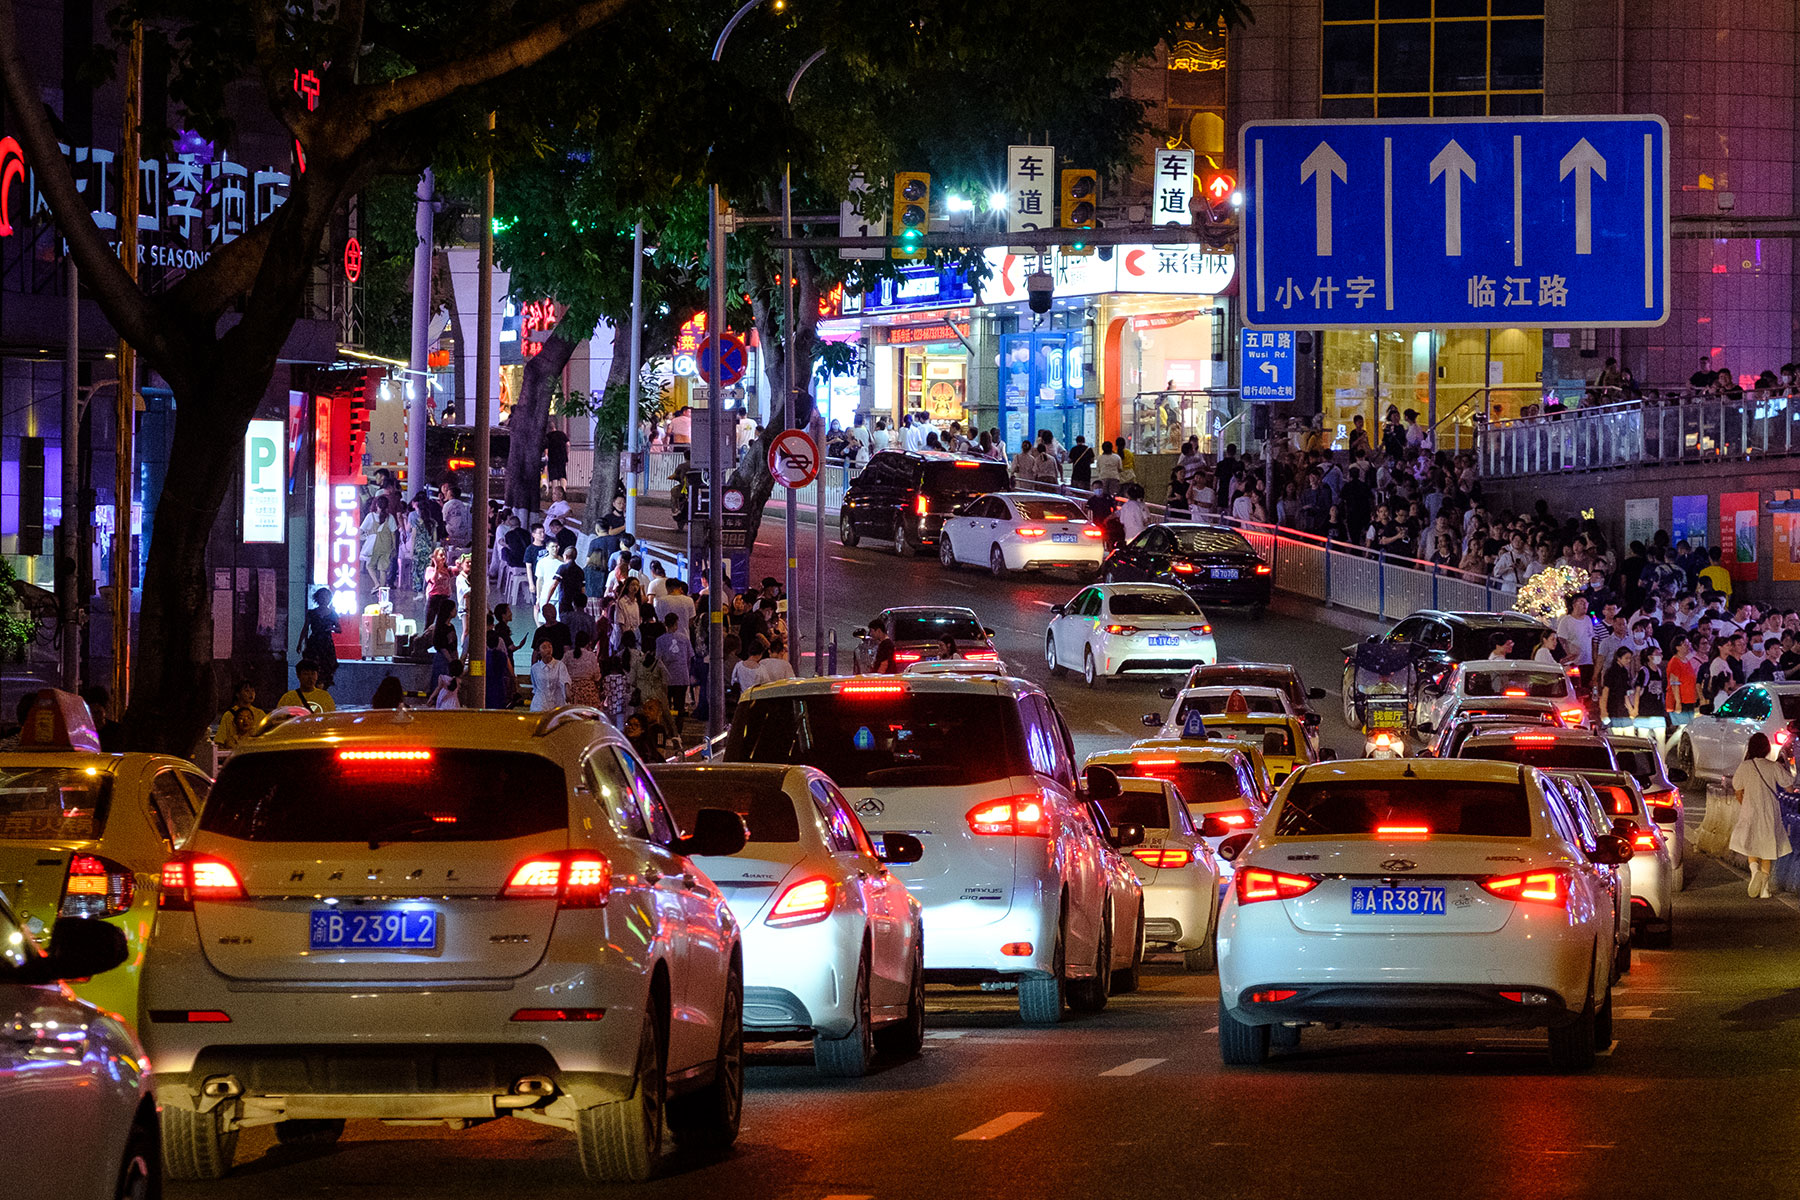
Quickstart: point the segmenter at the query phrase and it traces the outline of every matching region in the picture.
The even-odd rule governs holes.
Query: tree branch
[[[12,0],[0,0],[0,75],[24,151],[86,284],[119,334],[150,356],[160,369],[176,359],[173,345],[153,305],[127,272],[97,226],[58,143],[34,81],[24,65],[19,52],[17,22]],[[137,180],[131,178],[125,185],[136,186]]]

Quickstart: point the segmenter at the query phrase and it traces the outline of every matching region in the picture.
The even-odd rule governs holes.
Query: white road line
[[[1614,1019],[1627,1020],[1669,1020],[1674,1019],[1669,1017],[1657,1017],[1652,1014],[1657,1010],[1650,1006],[1624,1006],[1614,1005]]]
[[[944,1040],[955,1039],[959,1039],[966,1036],[969,1031],[963,1030],[951,1030],[947,1031],[936,1031],[927,1033],[927,1038]]]
[[[836,561],[851,563],[861,565],[861,560],[835,555],[829,556]]]
[[[1045,601],[1040,599],[1032,602],[1046,608],[1051,608],[1055,606],[1052,602]]]
[[[967,589],[973,589],[976,585],[970,582],[960,580],[945,578],[940,581],[942,583]]]
[[[1217,1034],[1219,1027],[1215,1025],[1204,1030],[1202,1034]]]
[[[1123,736],[1126,731],[1108,721],[1100,720],[1096,723],[1104,730],[1112,734]]]
[[[1041,1116],[1042,1112],[1010,1112],[998,1117],[957,1136],[952,1140],[967,1141],[983,1141],[992,1140],[1004,1135]]]
[[[1161,1058],[1138,1058],[1099,1073],[1100,1077],[1122,1077],[1136,1075],[1152,1067],[1159,1065],[1168,1060]]]

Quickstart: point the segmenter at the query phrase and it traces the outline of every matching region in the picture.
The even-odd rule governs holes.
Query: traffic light
[[[923,238],[929,227],[931,179],[927,172],[898,172],[894,178],[894,196],[893,209],[895,230],[902,240],[902,245],[891,250],[891,257],[896,260],[919,260],[924,258]]]
[[[1097,223],[1098,178],[1096,171],[1084,169],[1066,169],[1061,172],[1061,227],[1071,229],[1094,229]],[[1092,245],[1077,241],[1062,247],[1063,256],[1085,256],[1093,253]]]
[[[1237,182],[1232,172],[1221,170],[1207,172],[1202,181],[1202,192],[1209,221],[1213,223],[1222,223],[1230,218],[1232,209],[1232,199],[1237,189]]]

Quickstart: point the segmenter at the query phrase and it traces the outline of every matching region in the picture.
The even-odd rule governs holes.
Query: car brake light
[[[974,834],[986,836],[1045,836],[1048,832],[1048,823],[1042,798],[1036,792],[978,805],[967,813],[966,821]]]
[[[1396,738],[1391,733],[1385,732],[1379,732],[1374,735],[1372,742],[1375,747],[1393,747],[1399,744]]]
[[[1189,632],[1202,635],[1211,634],[1213,631],[1211,624],[1202,624],[1189,627]]]
[[[433,759],[433,750],[426,748],[416,749],[345,749],[338,751],[337,760],[343,763],[388,762],[427,762]]]
[[[906,685],[899,683],[853,681],[834,685],[834,693],[848,697],[861,698],[891,697],[902,695],[907,691]]]
[[[927,515],[929,506],[928,497],[921,493],[916,499],[915,508],[916,515],[923,516]]]
[[[1267,564],[1259,564],[1255,568],[1255,574],[1260,576],[1264,575],[1268,575],[1272,573],[1272,567]]]
[[[894,660],[899,663],[911,663],[920,661],[922,656],[920,653],[907,651],[897,651],[894,655]]]
[[[1020,537],[1027,538],[1043,537],[1046,531],[1043,527],[1027,526],[1023,526],[1015,529],[1015,534]]]
[[[1585,717],[1585,710],[1579,707],[1560,709],[1560,714],[1565,724],[1574,725],[1579,725]]]
[[[953,465],[958,468],[974,468],[982,466],[982,462],[970,460],[956,460]]]
[[[1778,731],[1775,736],[1774,740],[1776,747],[1785,747],[1792,739],[1793,735],[1791,730],[1785,728]]]
[[[1193,852],[1182,848],[1145,848],[1131,849],[1131,855],[1146,866],[1159,869],[1176,869],[1188,866],[1193,860]]]
[[[963,658],[968,661],[995,662],[999,659],[997,652],[991,651],[971,651],[963,654]]]
[[[1018,957],[1030,957],[1033,951],[1033,943],[1027,942],[1004,943],[1001,948],[1003,956]]]
[[[1177,573],[1186,574],[1190,574],[1195,573],[1196,569],[1194,564],[1187,562],[1178,561],[1171,564],[1171,569]]]
[[[225,901],[246,899],[246,894],[241,879],[229,864],[219,859],[194,855],[187,855],[169,861],[163,866],[160,877],[159,907],[174,910],[191,910],[194,901]]]
[[[1104,530],[1090,524],[1082,530],[1083,536],[1093,539],[1102,539],[1105,535]]]
[[[1138,632],[1139,628],[1135,625],[1119,624],[1110,624],[1105,627],[1105,632],[1112,634],[1130,634]]]
[[[1549,904],[1560,906],[1566,905],[1569,893],[1568,878],[1562,870],[1545,870],[1489,878],[1480,882],[1483,889],[1502,899]]]
[[[1634,831],[1631,842],[1634,851],[1655,852],[1658,848],[1658,838],[1654,828]]]
[[[803,925],[824,919],[833,909],[836,899],[836,885],[826,877],[813,877],[792,884],[785,889],[765,919],[767,925],[779,927]]]
[[[65,917],[88,918],[117,916],[130,910],[135,899],[135,878],[133,873],[123,865],[101,857],[84,853],[76,853],[70,858],[65,885],[65,892],[59,915]]]
[[[1507,697],[1515,697],[1522,698],[1528,695],[1527,690],[1522,688],[1508,688],[1503,690],[1503,695]]]
[[[1244,828],[1249,826],[1253,823],[1254,815],[1250,810],[1230,810],[1206,814],[1214,817],[1223,823],[1233,828]]]
[[[609,859],[595,851],[580,850],[537,855],[522,861],[511,874],[500,894],[500,899],[556,899],[560,908],[589,908],[603,906],[611,889],[612,871]]]
[[[1513,735],[1512,741],[1517,744],[1549,745],[1555,742],[1555,735],[1549,734],[1530,734],[1523,733]]]
[[[1422,838],[1429,837],[1431,831],[1428,825],[1378,825],[1375,830],[1376,836],[1403,838]]]
[[[1297,995],[1297,990],[1291,989],[1271,989],[1252,992],[1249,998],[1252,1003],[1270,1003],[1286,1001]]]
[[[1178,765],[1178,760],[1173,758],[1157,758],[1153,759],[1138,759],[1135,763],[1136,768],[1170,768]]]
[[[227,1013],[221,1010],[177,1010],[153,1009],[148,1012],[151,1023],[230,1023],[231,1019]]]
[[[1297,876],[1260,868],[1252,868],[1239,871],[1236,875],[1237,898],[1241,905],[1269,900],[1297,898],[1316,888],[1319,881],[1311,877]]]

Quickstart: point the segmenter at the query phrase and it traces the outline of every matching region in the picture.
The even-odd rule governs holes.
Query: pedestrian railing
[[[1593,471],[1682,462],[1694,463],[1761,456],[1785,456],[1800,453],[1800,404],[1784,390],[1751,391],[1735,397],[1706,395],[1636,400],[1489,424],[1478,432],[1480,471],[1487,478],[1539,476],[1566,471]]]

